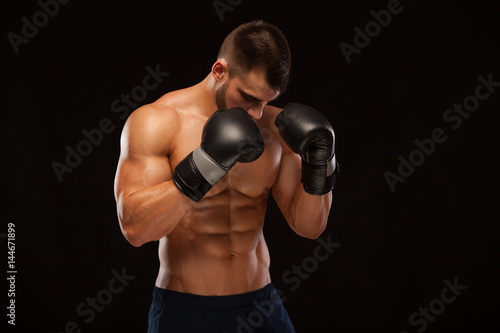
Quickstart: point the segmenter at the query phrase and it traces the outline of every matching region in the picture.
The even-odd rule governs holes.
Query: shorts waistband
[[[153,301],[161,304],[192,309],[219,310],[232,310],[257,305],[265,300],[280,301],[277,291],[271,282],[269,284],[260,289],[246,293],[233,295],[213,296],[208,296],[192,294],[169,290],[154,286],[153,295]]]

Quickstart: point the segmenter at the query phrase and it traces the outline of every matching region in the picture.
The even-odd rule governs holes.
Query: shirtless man
[[[286,90],[290,68],[290,53],[286,39],[275,26],[258,20],[240,26],[227,36],[209,75],[201,82],[191,87],[168,93],[153,103],[140,108],[131,114],[123,130],[121,141],[121,152],[115,180],[115,192],[120,227],[126,239],[135,247],[158,239],[160,265],[149,316],[149,332],[244,332],[242,324],[256,332],[294,332],[293,326],[271,282],[269,270],[270,258],[263,233],[267,197],[270,192],[291,228],[300,236],[315,240],[325,229],[332,201],[332,190],[337,168],[334,155],[334,135],[330,124],[318,111],[300,104],[289,104],[282,110],[266,104]],[[261,311],[259,325],[248,326],[248,317],[254,311]]]

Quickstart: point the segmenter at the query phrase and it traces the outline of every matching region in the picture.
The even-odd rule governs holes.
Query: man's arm
[[[327,118],[312,107],[296,103],[288,103],[275,119],[275,124],[284,143],[280,170],[276,184],[273,188],[273,195],[277,203],[291,227],[301,236],[316,239],[325,229],[332,201],[332,191],[338,171],[335,155],[335,139],[333,129]]]
[[[172,172],[169,162],[171,144],[176,134],[179,121],[177,112],[173,110],[160,110],[150,104],[135,111],[128,119],[123,130],[121,140],[121,152],[115,179],[115,195],[120,226],[124,236],[133,246],[140,246],[147,242],[157,240],[171,232],[194,203],[179,190],[172,181]]]
[[[311,195],[305,191],[301,182],[301,159],[299,155],[294,153],[283,143],[283,151],[280,168],[277,179],[272,188],[272,195],[286,220],[292,229],[299,235],[306,238],[315,239],[323,232],[326,226],[328,217],[332,202],[332,192],[320,196],[318,195]]]

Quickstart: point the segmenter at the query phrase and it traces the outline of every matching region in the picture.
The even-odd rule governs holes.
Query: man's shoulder
[[[146,120],[147,119],[151,121],[166,122],[173,126],[177,126],[183,112],[186,96],[189,89],[185,88],[166,93],[155,101],[149,104],[147,104],[139,108],[133,113],[137,118]]]
[[[123,134],[131,144],[140,150],[157,152],[164,154],[170,151],[170,143],[177,133],[179,127],[180,119],[178,111],[174,108],[163,103],[153,102],[154,103],[144,105],[133,112],[128,119],[124,128]]]
[[[154,104],[159,107],[162,107],[174,110],[178,113],[182,113],[185,109],[189,109],[193,102],[193,96],[194,86],[184,88],[168,92],[162,96],[153,103]]]
[[[178,111],[174,108],[170,106],[163,103],[153,102],[154,103],[147,104],[139,108],[132,113],[127,122],[137,125],[145,126],[148,128],[153,128],[157,126],[166,127],[164,126],[173,127],[177,126],[179,119],[179,115]]]

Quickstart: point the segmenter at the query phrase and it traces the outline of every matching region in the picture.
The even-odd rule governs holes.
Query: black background
[[[7,36],[4,40],[6,58],[6,103],[2,113],[3,140],[8,143],[2,158],[3,225],[2,232],[3,271],[7,272],[7,222],[16,224],[16,332],[63,332],[67,323],[73,320],[82,332],[145,332],[152,291],[158,266],[156,242],[135,249],[123,238],[118,225],[113,194],[114,174],[119,153],[119,138],[124,122],[111,108],[111,102],[141,84],[148,65],[171,74],[139,104],[152,102],[167,92],[195,84],[207,76],[223,38],[239,24],[258,18],[278,25],[288,39],[292,53],[291,87],[274,105],[281,106],[292,101],[312,105],[326,114],[336,130],[337,152],[341,167],[328,226],[322,236],[342,245],[295,289],[281,275],[313,254],[318,242],[294,235],[270,198],[265,232],[272,258],[271,273],[275,285],[286,294],[285,304],[298,332],[416,332],[423,325],[410,325],[408,317],[440,296],[446,280],[468,286],[424,331],[428,332],[499,332],[500,326],[498,195],[499,183],[498,171],[499,87],[455,130],[442,119],[445,111],[474,93],[480,75],[500,82],[498,13],[492,1],[401,1],[402,11],[348,63],[339,46],[342,41],[353,45],[356,25],[362,29],[373,18],[369,11],[386,9],[388,1],[232,1],[234,10],[224,12],[221,21],[211,1],[72,1],[59,7],[59,12],[15,53]],[[396,184],[393,193],[383,175],[387,171],[397,173],[399,154],[406,158],[417,148],[413,140],[429,138],[434,128],[442,128],[448,138],[402,183]],[[115,127],[60,183],[51,165],[55,160],[64,164],[67,145],[74,148],[85,138],[81,131],[95,129],[103,118],[109,118]],[[87,323],[76,311],[77,306],[107,287],[114,269],[136,277]],[[23,15],[30,20],[41,7],[34,1],[8,1],[4,36],[11,32],[21,35]],[[2,326],[9,319],[2,313]]]

